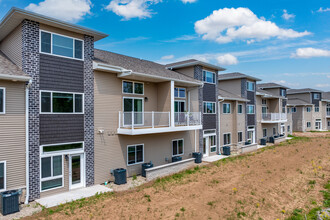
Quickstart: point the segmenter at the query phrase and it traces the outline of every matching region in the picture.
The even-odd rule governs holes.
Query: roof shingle
[[[261,81],[261,79],[254,77],[241,73],[237,72],[232,72],[234,73],[219,74],[219,78],[218,76],[219,81],[229,80],[236,79],[244,79],[244,78],[257,81]]]
[[[30,78],[29,75],[26,74],[16,65],[4,54],[0,50],[0,78],[6,79],[15,78],[20,78],[23,80],[27,80]]]

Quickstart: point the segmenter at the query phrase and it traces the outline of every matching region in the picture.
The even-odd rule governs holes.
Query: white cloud
[[[138,18],[142,19],[149,18],[155,13],[150,9],[149,10],[150,5],[159,3],[162,0],[112,0],[106,7],[106,9],[113,12],[119,16],[122,16],[124,20],[128,20],[132,18]]]
[[[188,41],[193,40],[197,38],[197,36],[193,35],[182,35],[184,36],[180,36],[172,39],[167,40],[163,40],[162,42],[171,43],[181,41]]]
[[[63,20],[70,22],[76,22],[80,20],[86,15],[91,13],[90,10],[92,6],[92,4],[90,0],[45,0],[37,4],[30,3],[25,9],[30,11]]]
[[[300,83],[294,82],[295,83],[288,82],[284,80],[277,80],[279,81],[274,80],[271,82],[275,83],[288,86],[291,87],[296,87],[300,85]]]
[[[295,17],[295,15],[293,14],[289,14],[285,8],[283,11],[283,13],[282,18],[286,20],[289,20]]]
[[[195,25],[195,30],[198,34],[202,35],[204,40],[210,40],[215,41],[219,43],[227,43],[231,42],[235,40],[243,40],[247,41],[251,44],[255,39],[256,41],[265,40],[274,37],[281,39],[294,38],[303,37],[312,33],[306,31],[302,32],[297,32],[291,29],[286,29],[280,28],[273,22],[258,18],[250,9],[246,8],[225,8],[223,9],[215,10],[212,14],[205,18],[196,22]]]
[[[181,0],[182,2],[186,4],[187,3],[193,3],[197,1],[198,0]]]
[[[330,84],[328,83],[324,83],[326,84],[316,84],[316,87],[321,88],[330,87]]]
[[[306,48],[300,48],[296,49],[296,52],[291,54],[291,57],[294,58],[303,58],[320,57],[330,57],[330,50],[318,49],[310,47]]]
[[[324,10],[321,6],[317,12],[321,13],[324,12],[329,12],[330,10],[330,8],[325,8]]]
[[[234,56],[230,54],[227,54],[223,55],[217,57],[217,62],[221,65],[234,65],[238,63],[238,59]]]
[[[165,60],[170,60],[174,58],[174,55],[167,55],[165,56],[164,56],[160,59]]]

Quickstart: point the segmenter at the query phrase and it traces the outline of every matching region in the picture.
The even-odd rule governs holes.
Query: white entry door
[[[209,148],[210,146],[209,141],[209,137],[204,137],[203,140],[203,156],[205,157],[209,156]]]
[[[321,123],[321,119],[316,119],[315,126],[316,131],[317,130],[321,130],[322,126]]]
[[[249,127],[248,127],[247,131],[248,133],[247,142],[250,142],[248,143],[254,144],[255,142],[255,128],[251,126]]]
[[[85,167],[84,158],[84,154],[78,154],[76,155],[70,155],[69,158],[69,177],[70,189],[74,189],[84,187],[85,177],[84,172],[85,174]]]

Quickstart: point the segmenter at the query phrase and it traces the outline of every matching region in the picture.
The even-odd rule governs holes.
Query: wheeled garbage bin
[[[145,170],[149,168],[152,168],[153,166],[152,162],[151,161],[148,163],[143,163],[142,166],[142,176],[145,177],[146,177],[146,171]]]
[[[199,152],[195,152],[192,154],[195,159],[195,163],[202,163],[202,153]]]

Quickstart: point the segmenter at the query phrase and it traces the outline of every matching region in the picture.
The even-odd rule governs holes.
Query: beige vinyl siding
[[[69,31],[54,27],[43,24],[40,24],[40,30],[48,31],[51,32],[67,36],[79,39],[84,39],[84,36],[81,34],[76,33]]]
[[[173,70],[177,72],[178,72],[186,76],[194,78],[194,66],[189,66],[191,67],[186,67],[178,69]]]
[[[311,103],[311,94],[309,93],[303,93],[301,94],[288,94],[287,96],[289,100],[295,98],[297,98],[305,101],[309,103]]]
[[[0,50],[14,63],[19,67],[22,68],[22,29],[21,25],[19,25],[0,43]]]
[[[0,87],[5,87],[6,91],[6,114],[0,114],[0,161],[6,161],[6,166],[7,170],[6,174],[7,190],[20,188],[25,186],[25,117],[25,83],[8,81],[4,81],[0,80]]]
[[[307,120],[304,120],[303,115],[304,114],[303,109],[305,107],[303,107],[298,106],[296,107],[297,111],[296,113],[290,113],[292,114],[293,126],[293,131],[304,131],[304,127],[305,129],[306,127],[305,121]]]
[[[235,80],[231,80],[219,81],[218,87],[222,90],[224,90],[239,96],[241,96],[241,79],[233,79]]]

